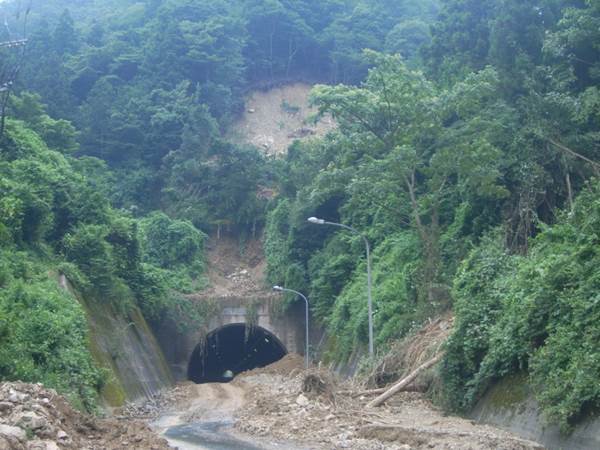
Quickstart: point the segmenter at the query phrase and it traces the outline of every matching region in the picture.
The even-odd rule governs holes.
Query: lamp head
[[[320,225],[325,224],[325,220],[324,219],[320,219],[315,217],[311,217],[307,219],[309,223],[318,224]]]
[[[275,291],[281,291],[284,289],[280,286],[276,285],[271,288]]]

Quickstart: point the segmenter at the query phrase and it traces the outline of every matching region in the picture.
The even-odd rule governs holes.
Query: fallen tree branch
[[[352,393],[352,396],[355,397],[365,395],[374,395],[384,393],[390,387],[385,387],[381,388],[378,388],[356,392]]]
[[[434,365],[441,360],[445,353],[442,352],[420,366],[411,373],[366,405],[369,408],[380,406],[382,404],[387,400],[400,391],[415,380],[420,373]]]
[[[336,392],[337,394],[344,395],[348,395],[352,397],[356,397],[364,395],[370,395],[379,394],[384,392],[390,387],[384,387],[382,388],[377,388],[366,390],[359,391],[353,390],[344,390]]]
[[[359,391],[345,390],[336,392],[336,394],[341,395],[347,395],[354,398],[363,396],[378,395],[383,393],[387,391],[391,386],[387,386],[385,387]],[[425,392],[427,389],[427,387],[422,385],[418,385],[414,386],[407,386],[401,390],[404,392]]]
[[[576,158],[578,158],[589,163],[597,175],[600,168],[600,163],[590,159],[578,153],[564,145],[550,138],[547,138],[548,142],[549,142],[556,147],[565,152]]]

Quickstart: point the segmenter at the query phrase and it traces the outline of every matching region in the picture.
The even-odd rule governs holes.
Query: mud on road
[[[529,450],[544,448],[539,444],[519,438],[496,428],[477,424],[462,418],[446,416],[438,410],[420,393],[410,392],[400,394],[384,407],[367,409],[364,405],[371,399],[352,396],[346,386],[337,386],[344,394],[332,394],[330,389],[323,394],[312,394],[303,392],[306,374],[299,373],[293,377],[270,374],[257,374],[243,379],[248,387],[246,406],[239,413],[236,429],[256,436],[273,436],[279,439],[295,442],[311,449],[402,450],[416,449]]]
[[[162,397],[166,399],[164,410],[150,423],[154,430],[166,438],[169,444],[182,450],[224,450],[228,449],[245,450],[266,450],[287,449],[294,450],[296,447],[267,436],[259,437],[238,432],[234,428],[236,417],[245,404],[249,388],[244,381],[239,380],[231,383],[217,383],[195,384],[187,383],[179,386]]]
[[[181,385],[165,396],[167,405],[153,426],[167,437],[172,445],[178,445],[182,449],[295,449],[327,450],[338,449],[377,450],[381,449],[398,450],[420,449],[524,450],[543,449],[539,445],[490,426],[479,425],[462,418],[446,416],[434,407],[422,394],[414,392],[401,393],[383,407],[368,409],[364,406],[370,398],[361,397],[352,392],[353,386],[339,380],[326,371],[305,371],[302,367],[302,358],[297,355],[290,355],[271,366],[242,374],[229,384]],[[187,443],[176,439],[167,431],[175,429],[188,436]],[[323,380],[324,389],[310,389],[309,379]],[[206,443],[207,436],[218,440],[223,446],[212,446]],[[188,446],[197,437],[196,445]]]

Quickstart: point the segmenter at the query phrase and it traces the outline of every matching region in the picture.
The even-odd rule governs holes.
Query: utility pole
[[[300,297],[304,300],[305,304],[305,368],[308,369],[310,361],[309,352],[309,302],[306,296],[299,292],[295,290],[282,287],[277,285],[273,286],[273,290],[280,292],[289,292],[294,294]]]
[[[23,61],[25,54],[25,50],[28,40],[24,37],[16,39],[12,38],[8,20],[5,17],[4,26],[7,34],[8,40],[0,42],[0,140],[4,134],[8,102]],[[32,0],[30,0],[27,5],[24,12],[20,2],[15,12],[16,22],[20,22],[22,17],[23,23],[22,36],[26,36],[27,25],[27,21],[32,5]],[[10,52],[18,52],[13,56]]]
[[[0,50],[8,49],[10,51],[16,49],[21,51],[21,55],[18,56],[12,67],[10,61],[0,62],[0,140],[3,136],[5,127],[6,115],[6,111],[13,86],[19,71],[22,57],[27,41],[27,39],[18,39],[20,40],[15,40],[0,42]]]
[[[373,328],[372,283],[370,245],[366,236],[351,226],[339,223],[326,221],[326,220],[314,217],[311,217],[306,220],[312,224],[321,225],[329,225],[339,227],[350,231],[361,237],[365,245],[366,250],[367,268],[367,286],[368,324],[369,354],[372,359],[374,356],[374,343]]]

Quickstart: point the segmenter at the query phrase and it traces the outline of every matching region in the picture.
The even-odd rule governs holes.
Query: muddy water
[[[164,433],[164,437],[168,440],[170,444],[177,447],[181,450],[228,450],[232,449],[241,450],[261,450],[266,447],[260,447],[232,436],[228,434],[227,429],[233,426],[233,421],[220,421],[216,422],[202,422],[198,423],[184,424],[168,428]]]
[[[255,438],[251,436],[241,435],[233,430],[235,412],[244,405],[246,392],[244,385],[212,383],[195,385],[190,391],[187,400],[174,410],[159,417],[152,425],[154,429],[167,439],[170,445],[182,450],[307,450],[293,444]]]

